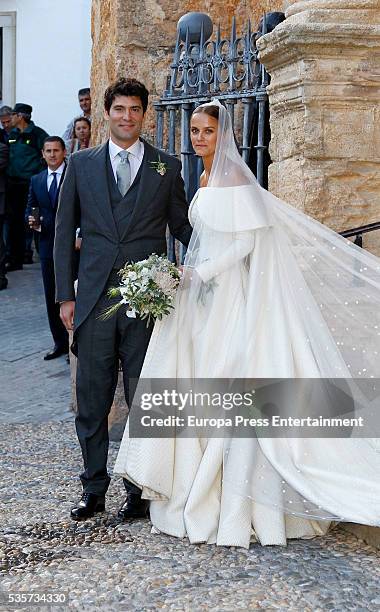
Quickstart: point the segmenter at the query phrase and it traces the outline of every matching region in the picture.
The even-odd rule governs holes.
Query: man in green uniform
[[[42,156],[43,143],[48,134],[41,128],[37,126],[31,120],[32,106],[22,103],[17,103],[11,113],[12,129],[9,135],[9,154],[7,196],[7,204],[9,220],[9,260],[8,271],[22,269],[24,261],[26,228],[24,219],[28,196],[30,178],[43,170],[45,166]],[[28,259],[31,259],[31,249],[29,245]]]

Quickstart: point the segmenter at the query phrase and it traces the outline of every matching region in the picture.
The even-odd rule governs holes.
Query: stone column
[[[260,57],[272,77],[269,89],[272,138],[270,149],[273,163],[270,169],[270,191],[338,231],[380,220],[380,0],[286,0],[286,21],[259,41]],[[365,238],[364,245],[374,251],[379,240],[378,233],[374,232]]]

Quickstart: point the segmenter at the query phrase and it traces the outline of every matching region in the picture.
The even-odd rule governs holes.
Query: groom
[[[122,78],[108,87],[104,97],[104,114],[109,126],[110,138],[105,144],[76,153],[71,158],[62,187],[57,215],[54,253],[57,291],[56,297],[60,304],[61,317],[67,329],[74,330],[73,352],[78,355],[76,428],[83,455],[84,470],[81,476],[83,496],[70,513],[74,520],[86,519],[105,509],[105,496],[110,480],[107,470],[108,440],[108,415],[112,404],[118,377],[119,359],[122,367],[126,400],[130,405],[129,378],[135,379],[139,376],[152,330],[139,318],[127,318],[124,307],[107,321],[98,318],[112,303],[107,296],[107,290],[118,283],[117,271],[127,262],[145,259],[152,253],[166,254],[166,226],[187,247],[191,235],[180,162],[150,145],[140,137],[148,102],[148,91],[140,81]],[[121,518],[126,519],[146,516],[148,503],[141,499],[140,489],[124,479],[127,497],[119,512]],[[74,242],[76,227],[81,227],[82,240],[79,268],[77,297],[74,292],[75,248]],[[157,163],[161,159],[165,169],[158,172]]]

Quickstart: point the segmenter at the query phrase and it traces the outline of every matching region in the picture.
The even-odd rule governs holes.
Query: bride
[[[262,189],[237,151],[229,114],[218,101],[198,106],[191,118],[191,139],[196,154],[202,157],[204,166],[200,187],[188,210],[193,233],[186,257],[184,273],[172,313],[156,323],[141,374],[141,381],[156,379],[271,379],[332,381],[338,388],[345,384],[360,394],[359,406],[366,418],[377,409],[375,383],[380,373],[380,260]],[[191,543],[202,542],[247,547],[253,538],[263,545],[286,544],[287,538],[310,537],[325,534],[332,520],[380,525],[380,449],[367,419],[367,435],[354,430],[351,437],[263,437],[219,437],[215,435],[171,438],[134,437],[129,431],[134,408],[124,434],[114,470],[142,489],[142,498],[150,501],[150,516],[154,529],[178,537],[188,537]],[[307,410],[301,399],[301,412]]]

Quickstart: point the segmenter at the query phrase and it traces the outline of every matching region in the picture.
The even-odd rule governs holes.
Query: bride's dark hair
[[[193,111],[192,115],[194,115],[200,113],[204,113],[218,120],[219,120],[219,107],[215,105],[211,105],[208,103],[206,103],[199,106]]]

